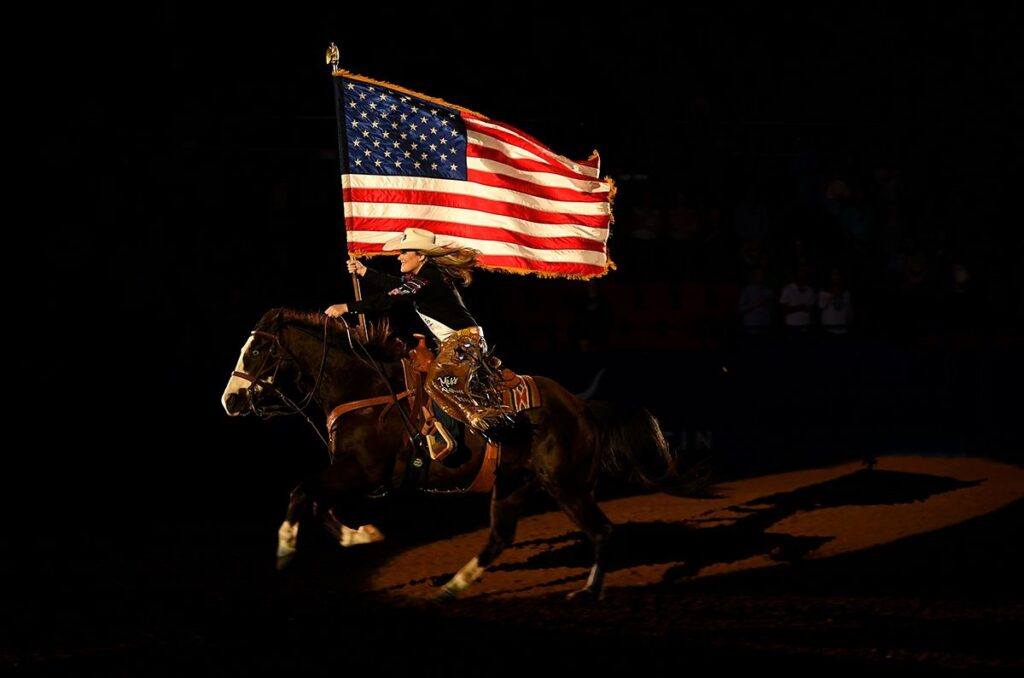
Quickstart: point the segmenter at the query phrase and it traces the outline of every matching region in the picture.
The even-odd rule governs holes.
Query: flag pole
[[[343,91],[339,84],[337,75],[340,71],[340,51],[333,41],[327,49],[325,61],[331,67],[332,85],[334,92],[335,107],[338,132],[338,146],[340,170],[340,174],[344,173],[347,166],[347,151],[346,132],[344,124],[343,103]],[[361,284],[357,273],[353,271],[351,275],[355,300],[362,301]],[[350,260],[356,259],[348,249],[347,230],[345,221],[344,196],[342,196],[341,205],[343,230],[345,234],[346,251]],[[368,338],[365,314],[359,312],[359,326],[363,330],[364,336]]]

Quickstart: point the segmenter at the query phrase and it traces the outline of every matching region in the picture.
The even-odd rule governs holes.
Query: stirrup
[[[432,460],[439,461],[443,459],[447,456],[454,450],[456,446],[455,442],[442,423],[429,412],[428,408],[424,406],[423,409],[425,420],[421,433],[425,436],[427,444],[428,452]],[[433,433],[439,434],[444,444],[438,442]]]

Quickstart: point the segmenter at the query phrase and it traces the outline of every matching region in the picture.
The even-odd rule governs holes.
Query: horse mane
[[[390,321],[385,317],[376,322],[367,321],[365,331],[360,325],[349,325],[347,330],[342,320],[317,312],[310,312],[286,308],[277,308],[266,312],[257,325],[257,329],[267,329],[279,320],[283,323],[297,325],[321,333],[327,320],[327,337],[347,349],[349,345],[348,331],[352,332],[353,337],[358,339],[375,359],[390,362],[396,361],[405,356],[408,349],[405,342],[391,331]]]

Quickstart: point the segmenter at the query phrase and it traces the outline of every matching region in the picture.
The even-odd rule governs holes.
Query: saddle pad
[[[541,406],[541,397],[533,377],[528,375],[518,375],[505,368],[503,372],[504,381],[502,391],[503,402],[515,411],[520,411]]]

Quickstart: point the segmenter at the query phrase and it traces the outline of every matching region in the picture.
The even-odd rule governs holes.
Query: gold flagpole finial
[[[336,44],[333,41],[326,50],[325,59],[326,64],[332,67],[332,75],[338,73],[340,69],[340,52]]]

